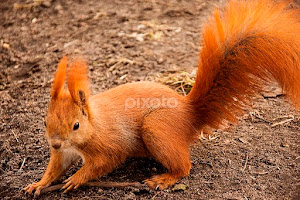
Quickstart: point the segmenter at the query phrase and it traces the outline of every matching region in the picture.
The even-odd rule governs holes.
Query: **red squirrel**
[[[283,89],[295,107],[298,108],[300,103],[300,11],[296,9],[290,9],[287,2],[276,3],[271,0],[230,0],[224,9],[216,10],[213,16],[203,27],[201,49],[195,84],[187,96],[182,96],[168,87],[157,83],[149,82],[138,82],[125,84],[96,95],[90,95],[88,73],[88,69],[84,61],[77,59],[68,64],[67,57],[62,58],[58,66],[51,90],[51,98],[46,119],[46,136],[50,146],[50,160],[45,173],[39,182],[28,185],[24,190],[31,194],[34,190],[36,195],[40,194],[41,189],[48,186],[62,175],[74,161],[81,157],[85,164],[72,176],[66,180],[63,189],[67,192],[87,182],[110,172],[130,157],[149,156],[153,157],[167,169],[167,173],[154,176],[145,180],[149,187],[163,189],[173,185],[180,179],[189,174],[191,167],[189,148],[190,144],[198,137],[201,130],[218,129],[229,123],[234,123],[255,94],[262,91],[266,82],[276,80]],[[67,89],[63,87],[66,79]]]

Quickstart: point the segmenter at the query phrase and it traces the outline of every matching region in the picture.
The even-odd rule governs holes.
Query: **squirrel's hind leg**
[[[151,188],[163,190],[164,189],[175,184],[181,178],[188,175],[191,167],[189,151],[189,142],[185,138],[185,134],[176,132],[177,131],[181,130],[178,123],[173,123],[168,120],[164,119],[164,115],[159,115],[151,114],[146,117],[144,121],[143,126],[142,138],[148,150],[155,159],[168,169],[168,172],[164,174],[154,176],[149,179],[144,180]]]

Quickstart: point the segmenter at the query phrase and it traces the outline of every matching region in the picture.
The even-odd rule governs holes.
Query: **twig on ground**
[[[184,83],[184,86],[182,82],[180,86],[184,96],[186,96],[187,95],[184,88],[185,84]]]
[[[265,175],[269,173],[270,172],[264,171],[256,171],[252,172],[253,174],[260,175]]]
[[[290,118],[284,120],[276,123],[274,123],[270,126],[273,127],[287,123],[294,120],[294,116],[290,116]]]
[[[162,192],[157,192],[154,196],[153,195],[151,199],[155,199],[156,196]]]
[[[245,171],[248,161],[248,153],[246,153],[245,163],[243,168],[242,171]]]
[[[271,122],[258,115],[255,115],[255,117],[265,122],[266,123],[270,124]]]
[[[144,184],[137,182],[102,182],[89,182],[84,184],[83,185],[83,186],[94,187],[114,188],[120,188],[132,186],[133,187],[139,188],[145,186]],[[56,185],[50,186],[45,188],[41,190],[41,194],[53,191],[59,190],[65,185],[63,184],[58,184]]]
[[[210,133],[211,134],[205,133],[205,135],[208,135],[208,138],[205,137],[204,134],[203,130],[201,130],[200,138],[201,137],[200,139],[205,140],[209,140],[209,141],[217,139],[220,135],[218,135]]]
[[[43,2],[43,0],[36,0],[31,3],[27,3],[23,4],[19,3],[14,3],[13,8],[15,11],[19,9],[30,9],[34,7],[40,6]]]
[[[23,161],[18,171],[21,171],[25,163],[26,159],[26,156],[23,160]]]
[[[14,131],[12,129],[12,132],[17,142],[19,143],[19,141]]]

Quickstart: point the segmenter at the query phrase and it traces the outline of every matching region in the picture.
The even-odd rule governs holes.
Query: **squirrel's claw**
[[[32,183],[34,184],[31,184],[24,188],[22,189],[26,192],[24,193],[32,194],[32,193],[35,188],[33,185],[37,183]]]
[[[34,195],[35,197],[40,195],[41,190],[45,187],[43,186],[38,186],[35,190]]]
[[[66,193],[70,191],[74,188],[74,185],[70,184],[72,183],[68,183],[61,189],[64,189],[64,192],[62,193]]]
[[[36,196],[40,195],[41,190],[45,187],[46,187],[46,186],[38,182],[39,183],[33,183],[29,185],[23,189],[26,193],[31,194],[32,194],[35,189],[34,196]]]
[[[64,193],[66,193],[74,189],[77,189],[81,184],[77,182],[76,181],[74,177],[72,176],[70,177],[63,182],[66,183],[62,188],[62,190],[64,190],[63,194]]]

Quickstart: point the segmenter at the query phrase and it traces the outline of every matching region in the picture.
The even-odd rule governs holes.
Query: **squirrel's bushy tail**
[[[273,0],[232,0],[227,5],[223,11],[215,11],[214,16],[203,28],[202,39],[202,48],[199,61],[196,82],[190,93],[187,97],[195,109],[198,125],[218,128],[226,122],[234,122],[236,119],[236,115],[242,111],[243,107],[253,95],[262,90],[265,81],[270,81],[275,79],[282,87],[289,98],[297,108],[300,104],[300,10],[290,9],[288,3],[280,3],[276,4]]]

